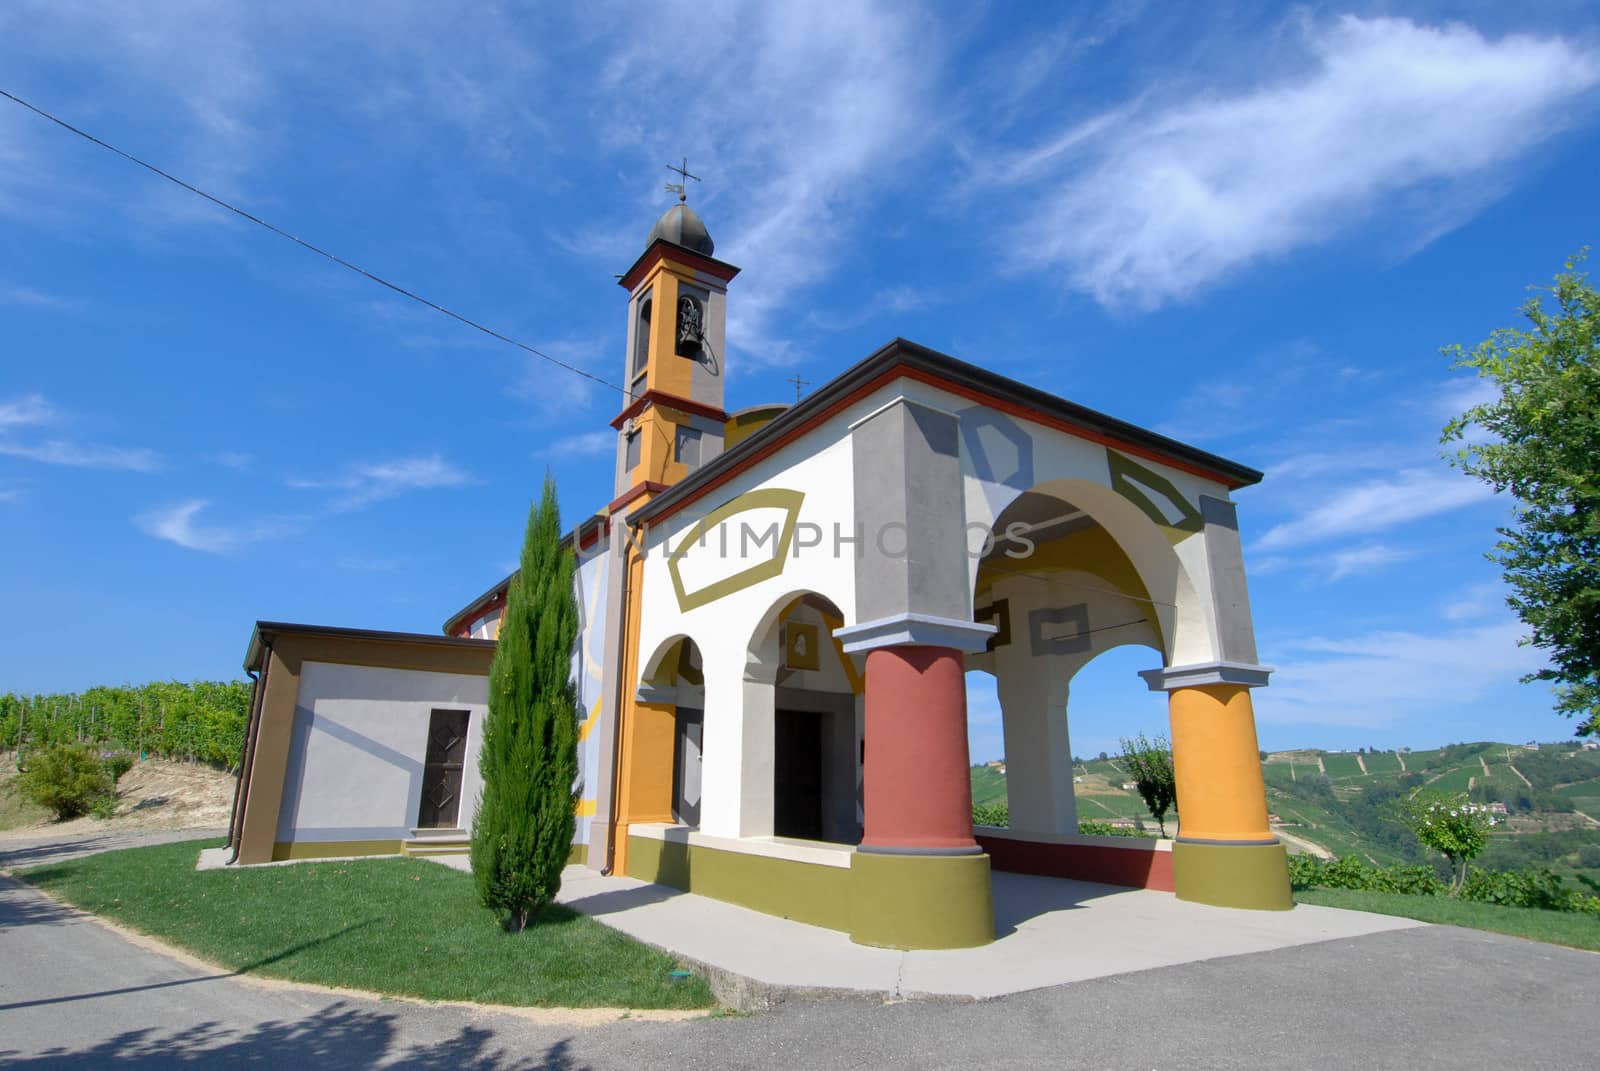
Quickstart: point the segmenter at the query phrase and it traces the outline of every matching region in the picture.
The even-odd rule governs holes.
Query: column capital
[[[913,612],[906,612],[836,629],[833,633],[846,653],[860,653],[881,647],[910,645],[944,647],[968,653],[982,652],[997,630],[997,626]]]
[[[1151,691],[1171,691],[1181,688],[1211,685],[1234,685],[1249,688],[1265,686],[1274,668],[1257,664],[1226,661],[1207,662],[1148,670],[1139,672]]]

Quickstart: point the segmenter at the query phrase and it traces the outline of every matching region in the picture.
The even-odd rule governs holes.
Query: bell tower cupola
[[[722,451],[726,416],[724,407],[726,288],[740,269],[714,258],[715,244],[699,215],[687,205],[683,184],[667,186],[679,195],[679,203],[669,208],[651,228],[643,254],[619,280],[628,295],[629,328],[623,381],[628,392],[622,412],[612,421],[618,432],[615,508],[623,508],[677,482]],[[674,169],[686,180],[692,177],[686,167]]]

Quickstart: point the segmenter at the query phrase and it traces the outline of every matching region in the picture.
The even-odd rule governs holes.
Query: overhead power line
[[[493,338],[522,350],[551,364],[632,398],[632,392],[586,370],[561,360],[456,312],[297,236],[114,145],[1,88],[0,95],[72,133],[219,207],[371,281]]]

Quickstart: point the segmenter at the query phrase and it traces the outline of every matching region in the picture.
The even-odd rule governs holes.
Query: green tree
[[[489,678],[489,706],[479,758],[483,787],[472,830],[471,863],[481,903],[505,915],[508,930],[521,932],[532,915],[556,896],[575,830],[578,704],[571,663],[577,632],[578,614],[573,584],[575,557],[563,544],[554,483],[547,476],[540,502],[531,509],[518,574],[511,583]]]
[[[1508,602],[1532,632],[1525,641],[1546,651],[1551,664],[1523,679],[1555,682],[1556,710],[1579,719],[1578,735],[1600,734],[1600,359],[1600,296],[1578,268],[1585,254],[1569,260],[1550,288],[1540,288],[1521,308],[1532,329],[1498,329],[1470,352],[1458,346],[1445,348],[1455,367],[1470,369],[1494,383],[1500,397],[1471,407],[1444,427],[1442,442],[1459,444],[1448,458],[1454,466],[1515,498],[1513,524],[1499,529],[1501,538],[1487,557],[1500,565],[1511,592]],[[1544,295],[1554,297],[1555,309],[1546,308]]]
[[[1169,811],[1176,813],[1176,795],[1175,778],[1169,742],[1162,736],[1151,741],[1142,732],[1133,739],[1123,738],[1121,759],[1126,766],[1152,816],[1157,820],[1161,836],[1166,837],[1165,818]]]
[[[1465,881],[1469,861],[1482,852],[1488,841],[1488,829],[1497,822],[1488,807],[1472,804],[1464,793],[1451,797],[1432,793],[1415,796],[1402,812],[1402,819],[1423,844],[1446,855],[1451,871],[1450,895],[1457,895]]]

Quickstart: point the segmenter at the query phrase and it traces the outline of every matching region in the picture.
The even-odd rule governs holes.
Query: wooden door
[[[436,710],[431,712],[424,767],[421,801],[417,823],[417,828],[455,828],[458,819],[465,758],[469,711],[460,710]]]

